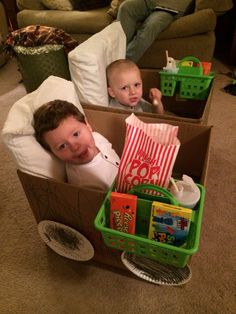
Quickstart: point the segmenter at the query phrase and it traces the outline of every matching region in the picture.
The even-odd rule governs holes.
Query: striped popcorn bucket
[[[180,147],[180,143],[177,137],[178,127],[163,123],[154,123],[156,124],[145,123],[140,120],[132,113],[126,120],[126,134],[125,143],[118,172],[116,188],[118,192],[127,193],[134,185],[145,184],[154,184],[167,189],[172,174],[172,170]]]

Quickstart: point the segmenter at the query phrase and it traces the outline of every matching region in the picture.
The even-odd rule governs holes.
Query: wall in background
[[[1,0],[4,6],[10,30],[14,30],[18,28],[17,22],[16,15],[18,11],[17,5],[15,0]]]
[[[236,1],[234,1],[234,7],[229,11],[225,14],[221,16],[218,16],[216,30],[215,29],[216,39],[215,56],[223,61],[227,64],[236,66]]]

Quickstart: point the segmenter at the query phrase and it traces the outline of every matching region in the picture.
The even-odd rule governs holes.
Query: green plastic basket
[[[205,189],[202,185],[198,184],[201,194],[200,200],[193,211],[186,247],[178,247],[148,239],[148,234],[152,201],[156,200],[166,203],[170,203],[174,205],[178,204],[168,191],[159,187],[152,185],[142,185],[136,186],[128,193],[138,196],[137,212],[136,217],[136,234],[134,235],[122,232],[109,228],[109,218],[110,196],[112,189],[108,192],[96,217],[94,222],[95,226],[102,234],[104,242],[107,246],[120,250],[129,252],[167,264],[173,265],[177,267],[185,267],[191,255],[192,255],[198,251],[199,242],[205,195]],[[143,192],[149,190],[163,193],[162,196],[158,196]]]
[[[179,87],[179,91],[180,97],[190,99],[195,99],[202,100],[206,99],[209,93],[211,83],[214,78],[214,73],[212,72],[207,75],[203,75],[203,68],[201,62],[196,58],[192,56],[189,56],[184,58],[179,62],[177,66],[179,70],[177,73],[171,73],[163,70],[159,71],[160,77],[160,85],[163,96],[173,96],[176,91],[178,85]],[[198,66],[189,67],[191,66],[184,66],[180,65],[185,61],[192,61]]]

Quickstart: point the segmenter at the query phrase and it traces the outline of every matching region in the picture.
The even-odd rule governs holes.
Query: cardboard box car
[[[142,113],[143,116],[150,117],[157,116],[157,118],[168,120],[181,121],[190,123],[194,123],[203,125],[207,125],[211,102],[214,85],[214,80],[212,80],[209,87],[209,92],[207,98],[203,100],[194,99],[180,98],[178,92],[177,86],[174,96],[162,96],[162,100],[165,111],[165,113],[161,115],[153,113]],[[161,90],[160,85],[160,75],[157,70],[149,69],[141,69],[141,73],[143,85],[143,98],[150,102],[149,96],[148,96],[150,88],[156,87]],[[93,105],[86,103],[82,103],[83,107],[92,108],[98,107],[103,110],[108,108],[101,105],[98,99],[98,105]],[[123,113],[125,109],[117,109],[109,107],[109,111],[114,112],[118,112]]]
[[[101,233],[94,228],[94,220],[104,198],[106,193],[96,190],[79,188],[73,185],[31,175],[18,170],[18,175],[34,215],[37,222],[44,220],[51,220],[62,223],[76,229],[80,232],[90,241],[94,248],[95,252],[93,260],[108,265],[120,268],[125,268],[120,260],[121,251],[106,247],[103,242]],[[211,134],[211,127],[178,121],[159,119],[155,116],[150,117],[140,115],[139,118],[145,122],[154,123],[168,123],[179,126],[178,138],[179,138],[181,145],[174,167],[174,177],[179,177],[186,174],[192,177],[197,183],[206,184]],[[102,111],[100,107],[84,109],[88,119],[94,131],[98,131],[108,139],[121,157],[126,130],[125,125],[125,119],[130,114],[108,111],[105,107]]]

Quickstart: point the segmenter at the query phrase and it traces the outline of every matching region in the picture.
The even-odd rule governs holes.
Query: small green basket
[[[211,83],[214,77],[214,73],[212,72],[207,75],[203,75],[203,68],[201,62],[196,58],[192,56],[189,56],[182,59],[177,65],[178,69],[178,73],[171,73],[163,70],[159,71],[160,77],[160,85],[163,96],[173,96],[176,90],[177,86],[179,86],[179,91],[180,97],[189,99],[193,99],[202,100],[206,99],[209,93]],[[180,65],[185,61],[192,61],[199,66],[189,67],[191,66],[184,66]]]
[[[143,185],[135,186],[131,191],[130,189],[129,194],[133,194],[138,196],[137,212],[136,219],[136,234],[134,235],[122,232],[109,228],[109,214],[111,189],[104,200],[94,222],[95,226],[101,233],[105,244],[109,247],[124,251],[130,252],[160,262],[178,267],[185,267],[188,261],[190,256],[197,252],[199,244],[205,194],[205,189],[202,185],[197,184],[201,194],[200,200],[193,211],[187,242],[185,247],[179,247],[155,241],[148,238],[148,234],[152,202],[155,200],[176,205],[178,204],[168,191],[157,186],[151,185]],[[163,194],[161,196],[146,193],[147,190],[157,192]]]

